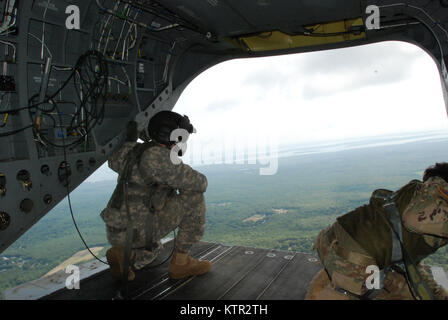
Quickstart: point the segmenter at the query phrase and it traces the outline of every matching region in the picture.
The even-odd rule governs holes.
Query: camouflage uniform
[[[207,180],[205,176],[184,164],[174,165],[170,158],[171,150],[159,145],[155,145],[144,151],[138,164],[133,167],[128,183],[127,199],[130,217],[133,222],[134,231],[132,242],[132,248],[136,255],[136,261],[134,266],[138,269],[150,263],[155,259],[160,246],[160,240],[178,227],[178,234],[176,240],[176,248],[182,252],[189,252],[192,245],[200,240],[204,234],[206,206],[203,193],[207,190]],[[114,208],[112,198],[101,214],[106,224],[108,241],[114,246],[124,246],[126,242],[126,231],[128,223],[126,204],[122,204],[120,209]],[[127,142],[109,158],[109,167],[117,173],[122,174],[125,164],[126,158],[137,143]],[[148,234],[147,229],[152,222],[152,234]],[[148,249],[148,244],[158,244],[152,247]]]
[[[314,246],[317,250],[321,261],[328,276],[328,287],[339,292],[343,292],[348,299],[361,299],[368,291],[366,284],[367,279],[371,274],[366,272],[367,266],[376,266],[380,269],[392,267],[386,275],[383,288],[375,299],[395,299],[403,300],[414,299],[406,280],[404,271],[400,268],[391,264],[392,244],[391,230],[383,208],[385,202],[384,197],[393,193],[391,191],[380,189],[373,192],[370,203],[338,218],[334,224],[320,232]],[[416,180],[412,181],[397,192],[395,199],[396,206],[401,215],[404,246],[412,259],[416,263],[421,274],[436,299],[444,300],[448,299],[448,293],[435,282],[427,268],[420,263],[423,259],[448,243],[448,193],[446,192],[448,185],[443,179],[436,177],[430,179],[424,183]]]

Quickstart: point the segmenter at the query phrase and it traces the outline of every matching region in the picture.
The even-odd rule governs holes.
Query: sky
[[[263,58],[241,59],[224,62],[205,71],[190,83],[181,96],[173,111],[188,115],[198,132],[189,139],[190,149],[185,157],[195,160],[193,153],[214,154],[236,144],[243,148],[253,145],[264,145],[266,149],[275,144],[280,146],[307,144],[322,141],[340,141],[355,138],[448,129],[448,120],[443,98],[440,76],[435,63],[429,55],[417,46],[402,42],[384,42],[350,48]],[[111,178],[110,172],[104,166],[87,181],[95,181]]]
[[[297,143],[311,141],[334,139],[342,140],[346,138],[435,129],[447,129],[448,123],[443,98],[439,73],[433,60],[426,52],[414,45],[400,42],[388,42],[359,47],[275,57],[233,60],[222,63],[204,72],[188,86],[173,110],[188,115],[199,132],[193,139],[204,140],[211,136],[217,138],[230,130],[241,135],[249,135],[257,131],[276,131],[284,143]]]

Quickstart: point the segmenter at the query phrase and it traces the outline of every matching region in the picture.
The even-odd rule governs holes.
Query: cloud
[[[303,89],[303,98],[309,100],[324,96],[330,96],[343,91],[346,92],[354,91],[371,86],[388,85],[405,81],[412,77],[412,69],[416,62],[423,58],[426,58],[424,52],[418,48],[403,48],[411,45],[394,42],[387,45],[381,44],[370,45],[347,49],[342,49],[330,51],[325,53],[307,57],[306,62],[302,67],[301,71],[309,76],[310,80],[306,83]],[[328,78],[329,81],[322,81],[322,77]]]
[[[447,124],[438,71],[431,57],[414,45],[397,42],[387,42],[358,47],[309,53],[271,57],[234,60],[220,64],[206,71],[187,88],[176,106],[175,110],[189,115],[200,133],[194,137],[198,140],[207,137],[220,138],[230,131],[242,137],[257,130],[266,130],[279,133],[283,143],[365,136],[388,133],[441,128]]]
[[[207,105],[206,110],[211,112],[220,111],[226,110],[227,111],[237,107],[239,105],[239,101],[237,99],[233,99],[229,98],[230,99],[226,99],[216,100],[211,102]]]
[[[304,99],[311,100],[320,97],[331,96],[343,91],[355,91],[370,86],[386,85],[408,80],[412,75],[412,67],[419,59],[427,58],[423,50],[411,44],[396,42],[388,42],[388,44],[382,43],[342,49],[260,59],[272,59],[268,67],[266,63],[246,76],[242,82],[244,86],[256,87],[260,91],[265,92],[278,89],[283,93],[292,91],[296,94],[300,90]]]
[[[351,72],[354,70],[365,71],[383,65],[389,66],[393,63],[404,67],[420,58],[424,51],[416,46],[410,44],[397,42],[381,42],[383,43],[372,44],[355,47],[310,53],[306,53],[306,61],[302,66],[301,71],[307,73],[313,74],[320,73],[338,73]]]

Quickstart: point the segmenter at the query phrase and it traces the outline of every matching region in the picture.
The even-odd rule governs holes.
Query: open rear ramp
[[[314,255],[277,250],[226,245],[202,242],[194,246],[192,253],[192,257],[210,260],[213,264],[213,268],[209,273],[202,276],[195,276],[180,280],[172,280],[168,276],[169,259],[160,266],[156,266],[169,257],[173,247],[173,240],[165,245],[163,250],[153,265],[158,267],[144,269],[137,272],[135,281],[129,283],[127,299],[134,300],[300,300],[304,299],[308,285],[313,277],[321,268],[318,260]],[[106,300],[117,299],[120,286],[118,281],[114,280],[107,269],[99,268],[99,272],[80,281],[80,290],[57,289],[54,282],[55,291],[34,298],[46,300]],[[13,293],[10,291],[6,298],[11,299],[20,298],[28,288],[23,287]]]

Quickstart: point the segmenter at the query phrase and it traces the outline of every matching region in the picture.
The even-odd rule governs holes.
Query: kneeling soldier
[[[191,247],[202,238],[204,232],[206,207],[203,193],[207,190],[207,180],[205,176],[184,164],[177,157],[178,163],[172,162],[175,145],[171,138],[173,131],[180,129],[193,133],[194,129],[187,117],[168,111],[161,111],[150,120],[148,130],[151,141],[137,144],[138,135],[136,122],[132,122],[128,125],[127,142],[109,158],[109,167],[119,174],[119,182],[107,207],[101,215],[106,224],[108,239],[112,246],[106,254],[112,274],[118,278],[125,274],[126,266],[132,266],[138,270],[148,265],[156,258],[161,246],[160,240],[178,227],[178,234],[175,240],[175,251],[169,269],[170,277],[176,279],[207,273],[211,267],[211,262],[193,259],[189,254]],[[133,270],[129,267],[128,280],[133,280],[135,276]]]
[[[314,243],[324,268],[313,280],[308,290],[307,299],[443,299],[448,299],[448,293],[433,280],[429,270],[419,262],[448,243],[448,163],[438,163],[425,171],[423,181],[413,180],[396,192],[382,189],[374,191],[369,204],[361,207],[338,218],[334,224],[320,232]],[[373,270],[377,270],[376,274],[369,274]]]

